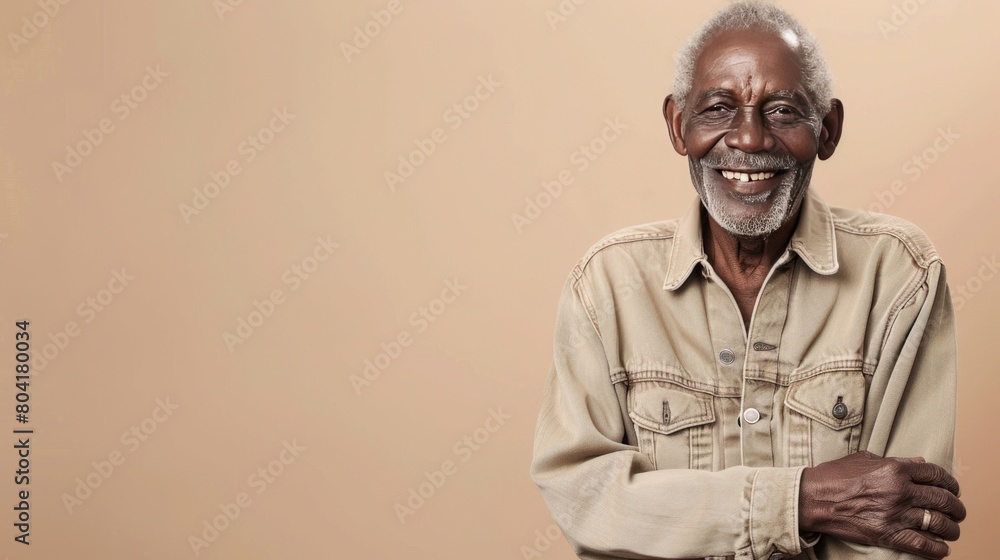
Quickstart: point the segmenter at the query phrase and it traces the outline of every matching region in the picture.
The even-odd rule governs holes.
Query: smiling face
[[[673,99],[668,98],[665,112],[675,149],[688,157],[692,181],[711,217],[728,232],[741,237],[765,237],[778,229],[796,214],[809,183],[816,158],[825,159],[831,155],[839,137],[842,106],[835,99],[828,114],[816,113],[804,83],[798,40],[790,30],[780,34],[756,29],[736,29],[719,32],[710,38],[699,55],[694,69],[693,86],[680,112]]]

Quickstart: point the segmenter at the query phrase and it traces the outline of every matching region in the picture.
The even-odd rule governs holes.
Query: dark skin
[[[707,190],[723,201],[725,210],[737,219],[756,219],[773,210],[782,173],[793,174],[790,203],[779,227],[768,234],[753,236],[733,234],[703,208],[705,252],[713,268],[734,295],[745,325],[749,325],[755,302],[768,272],[786,248],[797,222],[814,161],[831,158],[840,140],[844,114],[842,102],[835,99],[817,108],[804,83],[798,45],[786,36],[756,29],[722,31],[711,37],[697,59],[693,85],[682,110],[672,95],[665,99],[664,112],[673,148],[691,162],[693,183],[704,201]],[[959,523],[966,517],[965,507],[958,498],[959,484],[945,469],[918,458],[884,458],[868,452],[861,452],[805,469],[800,482],[799,523],[802,533],[823,533],[848,541],[894,549],[937,560],[951,553],[945,542],[959,538]],[[748,182],[730,179],[707,162],[730,153],[756,154],[795,159],[794,168],[776,173],[774,178]],[[920,531],[925,508],[932,514],[928,531]],[[768,172],[775,169],[740,169],[731,171]]]
[[[757,238],[737,237],[724,230],[720,225],[709,217],[704,235],[706,254],[716,272],[729,288],[735,299],[739,308],[745,325],[749,326],[750,320],[757,296],[770,269],[783,252],[798,220],[792,218],[769,238]]]
[[[798,57],[781,38],[771,36],[769,41],[761,41],[749,31],[733,31],[718,36],[702,52],[685,112],[679,111],[672,95],[666,99],[664,111],[673,145],[678,154],[698,160],[710,152],[778,153],[791,156],[803,166],[810,167],[816,158],[824,160],[832,156],[839,141],[843,119],[843,106],[838,99],[822,120],[821,134],[818,138],[806,88],[802,85]],[[742,237],[731,234],[710,217],[705,233],[705,250],[713,267],[733,294],[747,325],[757,296],[770,268],[783,252],[794,229],[805,188],[800,188],[788,220],[776,231],[767,237]],[[758,203],[763,208],[748,208],[747,213],[761,213],[767,209]],[[751,50],[742,48],[755,42]]]

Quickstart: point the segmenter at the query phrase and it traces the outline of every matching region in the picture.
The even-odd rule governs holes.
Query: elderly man
[[[683,218],[624,229],[597,243],[572,270],[559,305],[553,367],[546,382],[531,472],[556,520],[581,558],[900,559],[945,557],[965,515],[952,469],[955,425],[956,359],[953,310],[941,259],[918,228],[898,218],[829,207],[809,188],[814,162],[832,157],[840,139],[844,114],[842,102],[832,97],[827,67],[811,35],[782,9],[756,3],[736,3],[708,22],[681,51],[674,91],[665,101],[664,112],[673,148],[687,158],[698,199]]]

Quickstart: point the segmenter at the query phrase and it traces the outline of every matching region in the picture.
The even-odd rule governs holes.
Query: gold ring
[[[930,525],[931,519],[931,512],[927,509],[923,509],[923,518],[922,523],[920,529],[922,531],[928,531]]]

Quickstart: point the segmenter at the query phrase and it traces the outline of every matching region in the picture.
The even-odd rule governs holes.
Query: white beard
[[[777,231],[790,216],[797,193],[792,193],[800,175],[793,170],[785,173],[777,187],[771,191],[761,194],[737,198],[717,187],[717,181],[723,180],[714,169],[702,166],[701,167],[701,182],[703,189],[699,194],[708,213],[721,227],[736,236],[756,238],[765,237]],[[770,207],[762,213],[755,211],[767,203],[767,199],[771,200]],[[810,168],[803,184],[803,190],[807,187],[811,172]]]

